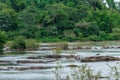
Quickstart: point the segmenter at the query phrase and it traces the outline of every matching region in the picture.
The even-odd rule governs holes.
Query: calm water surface
[[[88,67],[94,70],[94,74],[95,73],[99,71],[103,74],[101,75],[107,76],[111,74],[109,74],[110,70],[107,64],[109,64],[111,66],[117,65],[115,64],[120,62],[119,61],[105,62],[99,62],[85,63],[81,63],[80,60],[70,59],[64,59],[66,58],[60,59],[55,59],[41,58],[40,60],[44,61],[53,60],[53,62],[43,63],[23,63],[17,64],[16,62],[20,60],[27,60],[27,57],[36,56],[42,56],[50,54],[54,54],[56,52],[52,51],[33,51],[31,52],[26,52],[26,54],[18,55],[10,55],[2,56],[1,55],[0,60],[11,61],[7,63],[1,63],[0,66],[0,80],[56,80],[56,74],[55,76],[54,71],[56,70],[55,66],[56,68],[59,64],[61,67],[58,71],[59,75],[64,78],[65,77],[68,75],[72,74],[73,68],[68,67],[68,65],[75,65],[80,66],[84,64],[87,64]],[[116,57],[120,57],[120,50],[118,49],[95,49],[91,50],[75,50],[69,51],[71,50],[66,51],[62,51],[61,54],[65,55],[69,55],[72,54],[77,55],[81,58],[83,58],[91,56],[95,56],[97,54],[103,55],[107,55]],[[21,70],[17,70],[14,68],[24,68],[37,67],[41,67],[39,66],[46,67],[43,69],[37,69],[31,70],[33,69]],[[111,80],[115,80],[113,79],[111,78]],[[12,69],[7,69],[10,68]],[[101,80],[103,80],[102,78]]]

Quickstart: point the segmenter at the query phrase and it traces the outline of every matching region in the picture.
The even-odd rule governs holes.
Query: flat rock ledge
[[[89,57],[82,59],[81,58],[81,62],[95,62],[108,61],[120,61],[120,58],[116,57],[108,56],[91,56],[93,57]]]

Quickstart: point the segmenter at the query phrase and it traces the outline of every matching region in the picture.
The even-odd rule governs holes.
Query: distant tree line
[[[7,36],[7,40],[14,40],[16,37],[21,36],[25,38],[30,39],[30,38],[35,39],[39,41],[70,41],[83,40],[81,41],[90,40],[94,41],[113,40],[120,40],[120,12],[119,8],[115,6],[115,4],[114,0],[106,0],[108,5],[108,8],[103,2],[103,0],[0,0],[0,30],[6,32]]]

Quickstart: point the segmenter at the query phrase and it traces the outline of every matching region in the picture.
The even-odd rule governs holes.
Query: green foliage
[[[27,50],[37,50],[39,46],[39,43],[35,40],[31,39],[27,39],[21,36],[20,36],[13,41],[8,42],[6,45],[10,46],[11,49],[14,50],[22,51]]]
[[[100,40],[105,41],[103,40],[108,40],[107,34],[103,31],[101,31],[99,35],[100,36]]]
[[[13,9],[10,8],[6,5],[2,3],[0,3],[0,29],[6,31],[11,31],[16,29],[17,27],[15,22],[17,14],[16,13]]]
[[[114,0],[106,0],[108,4],[109,8],[116,8],[115,5],[115,4]]]
[[[89,39],[87,40],[96,41],[100,41],[100,38],[96,35],[92,35],[94,36],[89,36]]]
[[[25,40],[25,38],[20,36],[19,37],[15,39],[10,47],[12,48],[10,49],[20,50],[18,51],[22,50],[22,51],[26,49]]]
[[[26,39],[25,41],[26,49],[29,50],[37,50],[39,47],[39,43],[37,42],[35,41],[37,40],[31,39]]]
[[[114,28],[112,33],[110,33],[110,35],[112,38],[112,39],[116,40],[120,40],[120,28]]]
[[[17,37],[15,36],[23,36],[28,39],[32,38],[33,39],[40,39],[40,40],[41,41],[65,41],[87,40],[92,40],[96,41],[101,40],[119,40],[118,33],[116,33],[114,32],[114,28],[119,28],[120,24],[120,13],[119,2],[117,7],[114,1],[115,0],[107,0],[108,8],[103,2],[103,0],[0,0],[0,29],[7,32],[8,36],[7,39],[9,40],[13,40]],[[43,40],[41,40],[41,39],[45,39]],[[52,36],[52,40],[51,38]]]
[[[44,37],[42,38],[38,38],[37,41],[42,42],[58,42],[63,41],[59,39],[54,37]]]
[[[84,37],[87,37],[91,35],[95,35],[93,34],[98,35],[99,33],[99,29],[96,23],[97,22],[79,22],[75,24],[77,25],[76,26],[79,30],[80,28],[80,30]],[[78,33],[79,33],[79,32],[78,31]]]
[[[71,72],[72,74],[65,76],[64,80],[65,79],[66,80],[99,80],[102,76],[100,71],[99,71],[95,74],[94,75],[94,71],[91,69],[85,64],[83,65],[82,65],[79,67],[72,67],[71,69],[72,71]],[[57,67],[54,72],[55,76],[56,76],[56,80],[60,80],[63,79],[61,76],[58,72],[59,72],[60,66],[61,65],[57,66]],[[109,78],[108,76],[107,78]]]
[[[66,42],[61,42],[57,43],[57,49],[63,50],[67,50],[68,48],[68,43]]]
[[[4,45],[6,41],[6,37],[7,37],[5,32],[1,31],[0,32],[0,55],[3,51]]]

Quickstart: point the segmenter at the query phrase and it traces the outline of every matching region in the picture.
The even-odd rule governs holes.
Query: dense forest
[[[17,37],[21,36],[27,39],[35,39],[39,41],[75,41],[79,40],[83,41],[90,40],[94,41],[113,40],[119,40],[120,38],[120,3],[115,4],[114,0],[106,0],[105,4],[103,0],[0,0],[0,26],[1,34],[6,32],[6,38],[8,41],[13,40]]]

